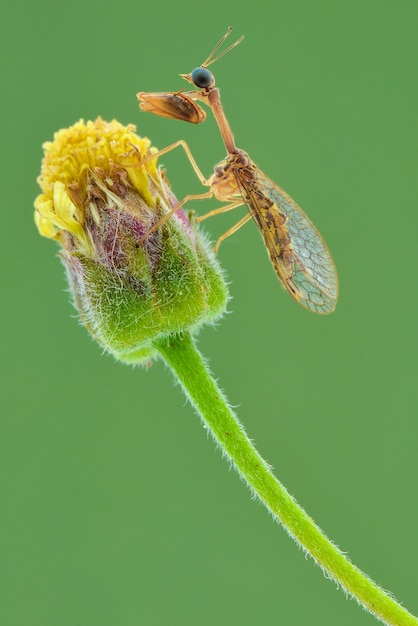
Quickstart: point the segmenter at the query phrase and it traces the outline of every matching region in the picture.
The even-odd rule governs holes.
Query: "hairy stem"
[[[327,574],[339,584],[365,608],[386,624],[400,626],[418,626],[418,620],[379,587],[350,561],[324,534],[275,477],[266,463],[255,449],[213,378],[189,333],[179,334],[154,343],[155,347],[172,370],[176,379],[180,382],[187,396],[220,447],[225,456],[230,460],[239,474],[277,520]]]

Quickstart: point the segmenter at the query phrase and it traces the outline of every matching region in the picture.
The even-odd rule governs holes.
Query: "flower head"
[[[53,142],[44,143],[44,157],[38,181],[43,193],[35,200],[35,221],[41,235],[57,240],[62,246],[60,254],[66,270],[75,305],[84,324],[101,345],[123,361],[139,361],[154,356],[153,341],[167,334],[197,327],[220,316],[226,307],[227,292],[220,268],[195,225],[181,209],[150,233],[152,227],[178,203],[162,170],[157,167],[156,148],[151,148],[149,139],[137,137],[134,125],[123,126],[115,120],[108,123],[99,118],[95,122],[81,120],[73,126],[55,133]]]

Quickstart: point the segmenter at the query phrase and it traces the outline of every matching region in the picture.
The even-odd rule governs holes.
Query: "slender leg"
[[[139,244],[142,244],[148,237],[151,233],[162,225],[187,202],[190,200],[201,200],[211,198],[214,194],[210,191],[200,194],[190,194],[183,198],[183,200],[176,205],[155,224],[150,228],[144,236],[140,239]]]
[[[193,169],[200,181],[203,186],[209,186],[209,182],[204,176],[196,162],[187,143],[183,139],[176,142],[143,159],[141,155],[141,165],[145,163],[150,160],[157,158],[173,150],[177,147],[181,146],[184,150],[191,164]],[[136,145],[132,147],[137,151]]]
[[[236,200],[238,201],[234,201],[229,204],[219,208],[211,211],[203,215],[196,218],[196,221],[199,222],[203,221],[208,218],[222,213],[227,212],[244,204],[243,200]]]
[[[193,169],[203,186],[210,186],[210,184],[201,171],[194,158],[187,143],[183,140],[180,140],[151,155],[145,159],[140,155],[141,160],[140,165],[142,165],[148,161],[159,157],[173,150],[177,147],[181,146],[184,150],[191,164]],[[214,192],[210,191],[200,194],[188,195],[157,222],[141,239],[139,243],[143,243],[146,238],[166,221],[189,200],[206,199],[212,197]],[[131,144],[135,151],[139,153],[137,147]]]
[[[144,159],[141,157],[141,165],[148,161],[159,157],[171,151],[177,147],[181,146],[184,150],[194,170],[202,185],[206,186],[210,186],[209,181],[204,177],[193,156],[187,143],[184,140],[180,140]],[[185,204],[190,200],[198,200],[212,198],[215,194],[211,190],[205,193],[188,195],[165,215],[155,224],[147,232],[141,239],[139,243],[143,243],[152,232],[158,228]],[[231,210],[245,203],[241,200],[234,200],[227,205],[211,211],[199,217],[195,220],[199,222],[208,218]],[[214,248],[215,253],[217,251],[221,242],[237,230],[251,218],[250,213],[243,218],[232,228],[219,238]],[[137,151],[136,145],[132,147]]]
[[[214,247],[214,251],[216,254],[218,250],[221,243],[228,237],[234,233],[240,228],[248,221],[252,218],[252,214],[248,213],[231,228],[227,231],[221,236],[219,238],[216,243]]]

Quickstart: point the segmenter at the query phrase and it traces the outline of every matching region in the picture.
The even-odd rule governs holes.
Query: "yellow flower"
[[[70,232],[78,241],[79,245],[87,251],[92,245],[83,229],[86,217],[81,205],[72,199],[73,194],[85,194],[88,174],[97,170],[112,174],[116,167],[124,166],[131,183],[151,207],[154,201],[148,186],[149,175],[155,178],[158,184],[158,172],[155,159],[148,160],[144,165],[140,164],[145,158],[149,158],[156,149],[150,147],[150,139],[138,137],[132,124],[125,127],[115,120],[108,123],[99,118],[95,121],[80,121],[68,129],[63,129],[54,134],[54,142],[45,142],[43,146],[45,154],[40,175],[37,180],[43,192],[35,201],[35,221],[41,235],[63,242],[62,231]],[[109,178],[110,186],[113,179]]]
[[[60,256],[66,270],[74,303],[85,326],[100,344],[121,360],[138,362],[154,356],[153,341],[165,335],[200,326],[203,322],[215,320],[225,309],[227,293],[221,270],[204,240],[181,208],[159,226],[160,220],[179,204],[167,181],[164,171],[157,167],[156,149],[152,148],[148,139],[137,136],[133,125],[124,126],[115,120],[109,123],[99,119],[85,123],[81,120],[71,127],[56,132],[53,142],[44,143],[44,157],[38,181],[43,193],[35,200],[35,220],[41,235],[57,240],[62,247]]]

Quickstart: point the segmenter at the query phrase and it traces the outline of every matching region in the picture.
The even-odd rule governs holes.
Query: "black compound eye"
[[[214,77],[212,73],[206,68],[202,67],[198,67],[193,70],[191,74],[191,78],[195,86],[201,88],[205,88],[211,86],[214,82]]]

